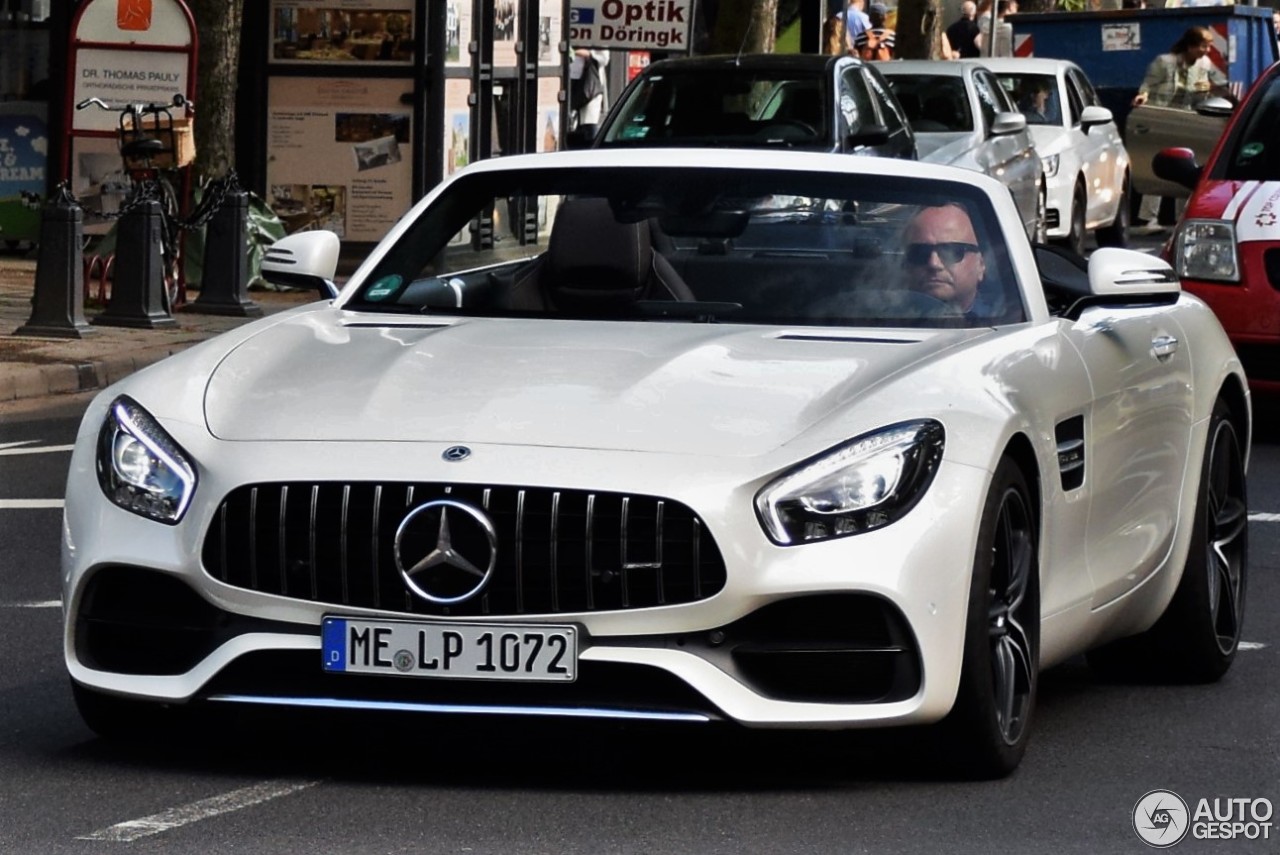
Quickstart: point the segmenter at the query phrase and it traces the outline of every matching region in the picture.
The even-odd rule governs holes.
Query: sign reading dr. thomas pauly
[[[603,49],[653,49],[688,52],[690,46],[692,0],[570,0],[570,43],[576,48],[585,47]]]

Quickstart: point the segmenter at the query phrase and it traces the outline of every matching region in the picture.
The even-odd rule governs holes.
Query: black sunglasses
[[[975,244],[960,242],[942,242],[937,244],[925,243],[912,243],[906,246],[905,257],[907,263],[915,265],[927,264],[935,252],[944,265],[954,265],[964,259],[967,254],[979,252],[979,247]]]

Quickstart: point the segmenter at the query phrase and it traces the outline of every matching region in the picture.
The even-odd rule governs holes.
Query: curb
[[[73,364],[26,365],[0,372],[0,403],[102,389],[139,370],[184,350],[191,345],[183,345],[140,352],[134,355],[109,357]]]

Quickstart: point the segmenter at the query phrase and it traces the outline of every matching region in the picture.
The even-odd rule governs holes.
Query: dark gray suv
[[[916,159],[916,141],[900,105],[878,69],[853,57],[761,54],[668,59],[651,64],[621,93],[591,142],[577,141],[593,147],[716,146],[813,150],[910,159]]]

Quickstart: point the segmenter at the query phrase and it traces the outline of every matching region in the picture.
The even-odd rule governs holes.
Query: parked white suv
[[[1047,237],[1081,253],[1087,231],[1094,230],[1100,246],[1125,246],[1130,214],[1130,160],[1111,111],[1101,105],[1095,90],[1082,70],[1072,62],[1055,59],[1015,58],[984,58],[982,62],[990,68],[1027,120],[1047,178]]]

